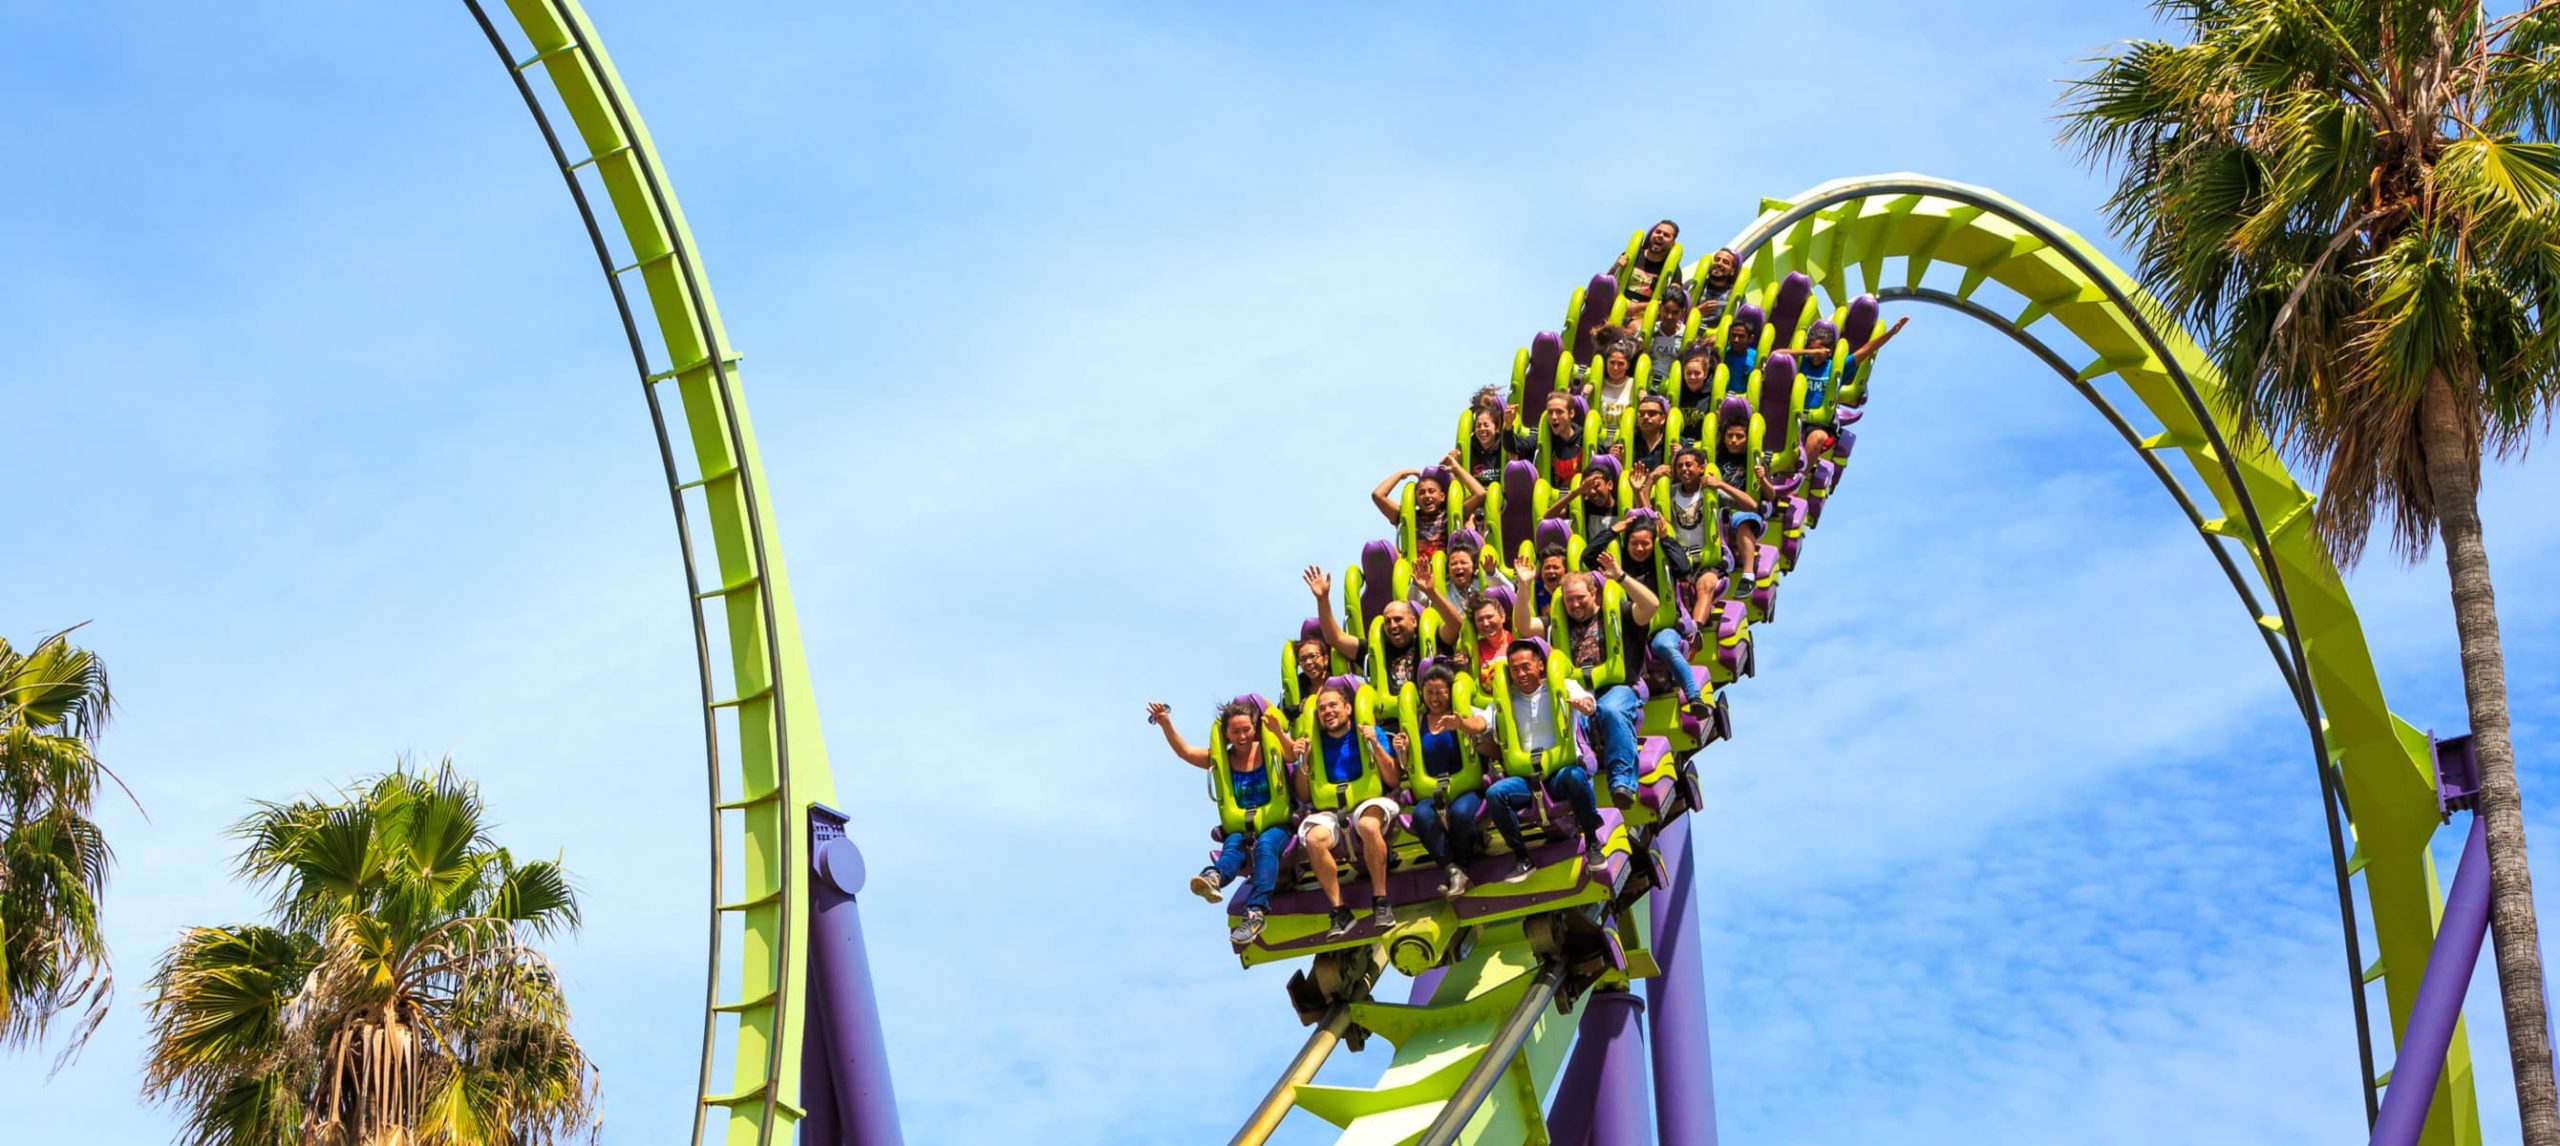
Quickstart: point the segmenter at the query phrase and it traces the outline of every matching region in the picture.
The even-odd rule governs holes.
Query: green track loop
[[[2071,231],[1995,193],[1920,175],[1835,180],[1788,200],[1764,200],[1760,216],[1730,245],[1745,258],[1736,296],[1759,293],[1791,271],[1807,274],[1834,308],[1860,293],[1876,293],[1889,305],[1931,303],[1978,319],[2008,334],[2090,399],[2164,484],[2230,578],[2301,709],[2325,800],[2335,785],[2353,852],[2341,857],[2342,880],[2363,882],[2362,904],[2379,957],[2353,973],[2359,1017],[2368,985],[2381,984],[2395,1041],[2405,1026],[2441,914],[2441,898],[2427,844],[2441,821],[2428,737],[2388,711],[2363,633],[2338,571],[2310,524],[2311,499],[2264,440],[2237,427],[2224,381],[2197,345],[2129,276]],[[1503,995],[1515,992],[1530,962],[1522,942],[1484,943],[1449,975],[1431,1005],[1415,1008],[1362,1005],[1398,1050],[1378,1084],[1367,1088],[1300,1086],[1295,1104],[1343,1127],[1346,1146],[1411,1142],[1482,1053]],[[1569,1017],[1550,1013],[1469,1123],[1462,1142],[1545,1142],[1541,1097],[1572,1038]],[[2466,1033],[2457,1026],[2422,1141],[2432,1146],[2477,1146],[2480,1129]],[[2350,959],[2360,943],[2355,896],[2341,884]],[[2112,404],[2102,390],[2115,382],[2131,393],[2147,426]],[[2367,1099],[2390,1080],[2386,1069],[2368,1080]],[[2164,462],[2180,456],[2190,476]]]
[[[807,903],[798,875],[809,869],[808,807],[835,798],[779,546],[776,542],[737,367],[697,252],[648,134],[586,15],[573,0],[506,0],[517,36],[503,37],[477,0],[465,0],[515,76],[583,215],[621,314],[659,440],[676,515],[698,645],[708,758],[712,905],[702,1068],[692,1141],[761,1146],[791,1141],[799,1117]],[[560,131],[529,81],[546,78],[570,130]],[[710,560],[698,556],[691,503],[708,526]],[[607,214],[627,253],[618,264],[602,223]],[[729,1080],[722,1090],[714,1079],[725,1060]],[[600,187],[606,210],[600,212],[589,186]],[[681,420],[670,434],[669,409]]]

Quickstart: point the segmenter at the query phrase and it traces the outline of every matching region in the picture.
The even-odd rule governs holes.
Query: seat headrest
[[[1621,469],[1617,457],[1612,454],[1602,453],[1591,459],[1587,466],[1590,471],[1601,475],[1613,483],[1621,476]]]
[[[1741,395],[1728,395],[1719,404],[1717,410],[1717,423],[1719,427],[1736,423],[1747,424],[1751,411],[1749,400]]]
[[[1448,550],[1464,550],[1472,553],[1483,548],[1483,540],[1473,529],[1459,529],[1450,533],[1447,543]]]
[[[1880,301],[1873,294],[1862,294],[1849,303],[1841,331],[1842,345],[1853,348],[1864,343],[1872,336],[1880,316]]]
[[[1561,518],[1545,518],[1536,523],[1534,535],[1535,549],[1541,554],[1549,545],[1569,546],[1572,530],[1571,521]]]

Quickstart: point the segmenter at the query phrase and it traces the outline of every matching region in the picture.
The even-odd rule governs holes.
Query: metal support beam
[[[1673,821],[1654,841],[1669,884],[1649,894],[1652,949],[1662,973],[1645,981],[1645,995],[1652,1011],[1651,1052],[1654,1102],[1661,1146],[1716,1146],[1717,1136],[1709,1031],[1700,936],[1696,935],[1697,882],[1689,835],[1696,816],[1683,816]]]
[[[2483,821],[2476,815],[2444,907],[2443,914],[2399,1048],[2370,1141],[2373,1146],[2412,1146],[2419,1141],[2488,926],[2489,884]]]

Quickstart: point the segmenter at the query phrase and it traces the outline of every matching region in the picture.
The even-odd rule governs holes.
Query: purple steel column
[[[1591,1010],[1586,1009],[1573,1049],[1561,1077],[1547,1115],[1551,1146],[1590,1146],[1594,1106],[1599,1090],[1604,1058],[1609,1052],[1607,1041],[1592,1036]]]
[[[832,1070],[823,1039],[810,1032],[824,1030],[827,1024],[824,993],[812,993],[808,999],[803,1042],[801,1089],[801,1103],[806,1113],[798,1124],[798,1141],[806,1146],[831,1146],[844,1140]]]
[[[885,1045],[856,902],[864,881],[864,866],[857,848],[843,833],[846,818],[830,809],[813,806],[811,819],[813,880],[811,906],[812,938],[808,979],[813,993],[812,1023],[804,1032],[805,1039],[822,1040],[837,1105],[838,1140],[829,1144],[804,1136],[803,1146],[902,1146]]]
[[[1412,983],[1407,1005],[1418,1006],[1429,1003],[1446,974],[1447,967],[1432,967],[1415,977]]]
[[[1582,1040],[1600,1040],[1606,1048],[1601,1060],[1588,1141],[1590,1146],[1653,1146],[1647,1064],[1642,1053],[1645,1045],[1644,1002],[1631,992],[1599,992],[1585,998],[1586,1013],[1579,1030]]]
[[[1650,893],[1651,945],[1662,974],[1646,981],[1645,997],[1651,1008],[1653,1087],[1660,1146],[1716,1146],[1717,1137],[1702,952],[1694,918],[1697,904],[1695,866],[1689,845],[1694,813],[1677,819],[1659,835],[1655,844],[1670,885]]]
[[[2390,1074],[2390,1080],[2370,1140],[2372,1146],[2412,1146],[2418,1141],[2426,1120],[2470,978],[2474,972],[2488,923],[2488,876],[2483,821],[2475,814],[2429,957]]]

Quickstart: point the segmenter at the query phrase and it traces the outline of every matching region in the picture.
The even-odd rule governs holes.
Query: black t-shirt
[[[1392,692],[1418,679],[1423,670],[1420,644],[1418,634],[1416,640],[1400,649],[1389,646],[1382,649],[1387,690]],[[1359,664],[1365,668],[1369,662],[1370,646],[1365,639],[1360,642],[1356,653]]]

